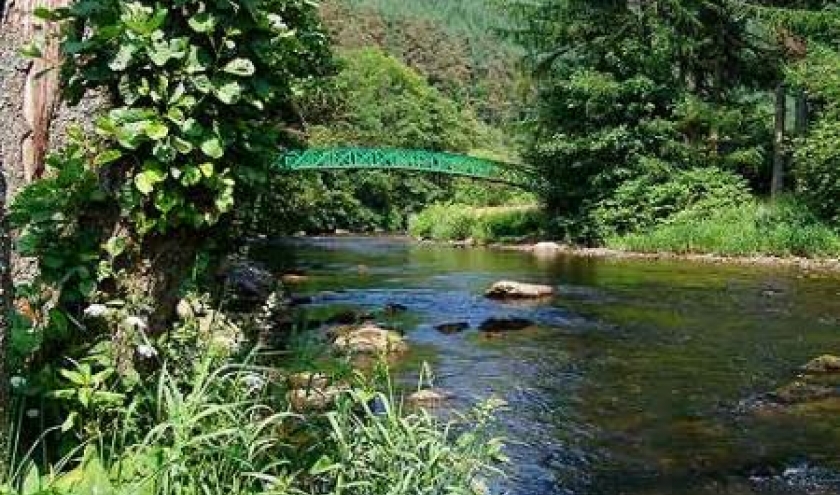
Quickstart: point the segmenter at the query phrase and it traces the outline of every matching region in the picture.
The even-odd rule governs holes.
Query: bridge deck
[[[420,150],[381,148],[316,148],[289,152],[280,157],[276,165],[278,169],[287,171],[316,170],[364,169],[373,170],[403,170],[439,173],[469,177],[521,186],[526,186],[530,175],[525,167],[496,161],[458,154]]]

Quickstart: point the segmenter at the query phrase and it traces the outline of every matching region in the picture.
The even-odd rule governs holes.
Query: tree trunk
[[[14,290],[11,273],[11,244],[6,212],[6,204],[7,186],[4,173],[0,172],[0,482],[7,479],[9,466],[7,461],[10,457],[11,438],[10,383],[9,371],[7,367],[8,348],[11,332],[11,322],[12,300],[14,296]],[[0,167],[5,168],[5,162],[2,148],[0,148]]]
[[[784,185],[784,171],[786,159],[785,140],[787,105],[786,103],[787,93],[785,85],[779,85],[776,90],[775,115],[774,156],[770,191],[772,200],[776,200],[783,191]]]
[[[41,176],[44,170],[44,158],[49,147],[50,125],[58,103],[59,65],[59,48],[56,38],[59,28],[55,23],[47,23],[36,18],[31,14],[36,6],[52,8],[68,5],[69,0],[10,0],[4,3],[0,19],[0,144],[4,150],[9,183],[10,196],[22,186]],[[38,59],[28,59],[19,54],[22,47],[34,42],[41,46],[43,57]]]

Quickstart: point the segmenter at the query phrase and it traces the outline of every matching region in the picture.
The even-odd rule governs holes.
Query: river
[[[793,381],[799,366],[818,355],[840,351],[840,277],[792,270],[679,262],[596,259],[562,256],[545,260],[523,252],[418,245],[401,239],[349,237],[293,240],[256,247],[253,255],[277,270],[302,269],[310,278],[296,290],[314,297],[311,312],[347,307],[379,309],[389,302],[407,306],[409,315],[401,320],[412,354],[398,367],[403,380],[415,380],[421,361],[430,363],[437,385],[454,393],[461,407],[493,395],[505,400],[508,408],[499,417],[499,432],[508,440],[508,477],[495,485],[496,492],[514,495],[572,494],[589,495],[809,494],[840,493],[840,408],[830,401],[817,407],[759,413],[743,406],[751,398]],[[481,294],[492,282],[502,279],[548,284],[558,290],[555,299],[538,305],[513,305],[487,300]],[[489,317],[514,316],[532,319],[540,326],[489,340],[475,328]],[[447,336],[434,329],[438,323],[469,322],[473,329]]]

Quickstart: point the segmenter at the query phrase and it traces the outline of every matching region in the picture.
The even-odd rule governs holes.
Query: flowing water
[[[821,403],[818,407],[762,412],[744,406],[750,399],[794,380],[798,367],[819,354],[840,352],[840,277],[789,270],[687,263],[591,259],[576,257],[538,258],[529,253],[416,245],[396,238],[328,238],[289,241],[260,247],[257,256],[276,270],[304,269],[310,279],[296,290],[314,296],[313,312],[350,306],[374,310],[394,302],[410,309],[402,324],[413,351],[399,367],[406,381],[415,379],[421,362],[428,362],[436,375],[436,385],[455,393],[457,403],[464,406],[493,394],[509,404],[500,417],[500,432],[508,439],[509,476],[494,489],[515,495],[570,494],[818,494],[840,492],[840,409]],[[543,304],[513,305],[487,300],[481,294],[492,282],[502,279],[548,284],[557,288],[557,297]],[[540,326],[490,340],[475,328],[489,317],[520,316],[534,320]],[[435,324],[464,321],[473,329],[452,336],[437,332]]]

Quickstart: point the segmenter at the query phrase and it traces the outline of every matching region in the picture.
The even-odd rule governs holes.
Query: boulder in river
[[[479,328],[480,331],[488,333],[501,333],[522,330],[536,325],[533,321],[523,318],[490,318],[482,323]]]
[[[341,352],[351,354],[397,354],[407,351],[407,346],[401,335],[391,330],[384,329],[372,324],[367,324],[357,328],[347,329],[338,335],[334,342],[335,349]]]
[[[434,407],[439,406],[452,398],[452,394],[445,390],[434,388],[430,388],[417,391],[409,395],[406,400],[407,404],[413,407]]]
[[[513,281],[500,281],[493,284],[485,293],[486,297],[493,299],[537,299],[551,297],[554,293],[554,288],[550,286],[517,282]]]
[[[803,366],[802,370],[807,373],[817,374],[824,373],[840,373],[840,357],[832,355],[823,355],[813,359]]]
[[[440,324],[435,327],[438,332],[449,335],[454,334],[460,333],[469,329],[471,325],[467,322],[454,322],[452,323],[448,323]]]
[[[306,275],[294,273],[288,273],[281,276],[281,280],[283,283],[291,285],[303,283],[309,280]]]

